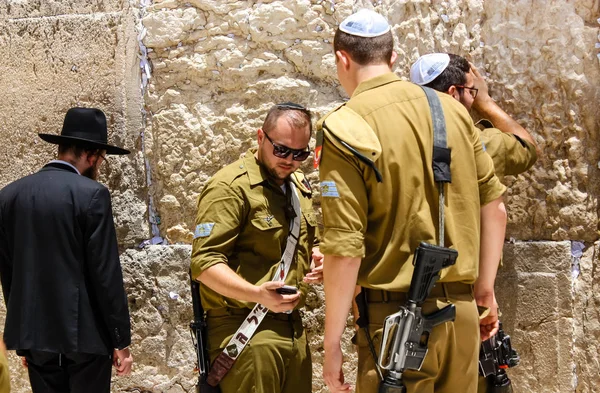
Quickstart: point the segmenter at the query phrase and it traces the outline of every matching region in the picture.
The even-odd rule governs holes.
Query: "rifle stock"
[[[440,276],[439,272],[444,268],[454,264],[458,255],[456,250],[436,246],[422,242],[416,251],[413,262],[415,266],[408,295],[407,304],[396,313],[385,318],[379,361],[379,366],[383,369],[388,370],[388,374],[380,384],[379,393],[405,393],[406,389],[401,380],[403,372],[407,369],[420,370],[428,350],[427,345],[431,330],[436,326],[455,319],[456,310],[454,305],[450,305],[429,315],[423,315],[421,309],[422,304],[426,299]]]

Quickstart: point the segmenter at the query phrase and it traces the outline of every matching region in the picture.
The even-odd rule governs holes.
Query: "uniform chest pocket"
[[[267,213],[256,214],[256,216],[250,220],[253,227],[261,231],[266,231],[283,228],[283,225],[279,222],[275,216]]]
[[[251,230],[248,234],[247,240],[249,241],[248,247],[250,247],[255,255],[261,257],[254,261],[264,267],[265,261],[271,261],[276,262],[281,258],[282,248],[285,241],[284,230],[283,224],[275,217],[271,214],[267,212],[256,214],[250,221]]]

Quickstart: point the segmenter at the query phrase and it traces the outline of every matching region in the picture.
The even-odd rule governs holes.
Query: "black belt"
[[[459,282],[449,282],[447,283],[437,283],[430,293],[429,298],[446,297],[463,294],[473,294],[473,285]],[[407,292],[398,292],[365,288],[362,289],[366,292],[366,297],[367,303],[376,303],[399,302],[406,302],[407,298]]]
[[[215,317],[230,316],[234,315],[239,316],[248,316],[251,310],[246,308],[232,308],[227,307],[223,308],[207,310],[207,318]],[[287,321],[300,320],[299,310],[293,310],[293,312],[289,314],[283,313],[274,313],[270,311],[266,315],[267,318],[271,318],[276,320]]]

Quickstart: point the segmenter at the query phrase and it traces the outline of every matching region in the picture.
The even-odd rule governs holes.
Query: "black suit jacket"
[[[130,344],[130,323],[127,299],[124,289],[109,191],[98,182],[77,174],[73,168],[60,163],[50,163],[38,172],[11,183],[0,191],[0,276],[7,310],[4,334],[4,339],[9,349],[25,350],[29,349],[61,353],[110,354],[114,348],[121,349]]]

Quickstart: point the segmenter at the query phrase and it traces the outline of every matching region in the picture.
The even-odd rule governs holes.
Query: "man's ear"
[[[460,98],[458,90],[455,85],[451,85],[446,92],[448,94],[455,98],[455,99],[460,100]]]
[[[389,65],[391,69],[393,66],[397,59],[398,58],[398,54],[394,51],[392,51],[392,53]]]
[[[257,141],[259,146],[262,142],[264,138],[264,132],[261,127],[257,131]]]
[[[349,55],[346,51],[341,50],[335,52],[336,60],[337,62],[341,62],[342,66],[345,70],[348,70],[350,66],[351,60],[350,56]]]
[[[97,161],[99,158],[100,154],[100,150],[93,150],[95,151],[87,152],[86,151],[87,156],[86,157],[86,161],[89,166],[93,166]]]

